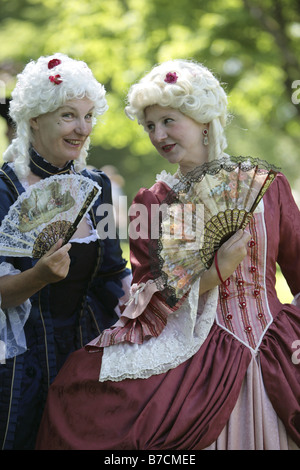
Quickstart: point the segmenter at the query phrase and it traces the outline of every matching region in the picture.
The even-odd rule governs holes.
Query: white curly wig
[[[50,56],[42,56],[36,61],[30,61],[25,67],[22,73],[17,76],[17,83],[12,95],[9,113],[16,125],[16,137],[3,155],[4,161],[14,161],[17,175],[24,178],[29,172],[29,147],[33,140],[33,136],[30,125],[30,119],[54,111],[65,104],[68,100],[79,99],[86,97],[94,103],[93,126],[96,122],[96,116],[102,115],[108,109],[104,86],[98,82],[85,62],[73,59],[61,53],[57,53]],[[90,139],[89,137],[81,151],[79,159],[74,162],[76,170],[80,171],[85,165]],[[55,84],[48,77],[60,75],[61,84]],[[49,61],[52,68],[48,68]],[[59,61],[51,63],[54,59]]]
[[[193,61],[177,59],[168,61],[156,66],[137,83],[132,86],[128,93],[125,112],[130,119],[137,119],[138,123],[145,127],[144,116],[144,109],[155,104],[176,109],[199,123],[209,123],[209,161],[226,156],[224,152],[227,145],[224,129],[227,123],[228,116],[227,111],[227,96],[219,82],[211,72],[203,65]],[[166,75],[170,73],[178,78],[174,81],[165,82]]]

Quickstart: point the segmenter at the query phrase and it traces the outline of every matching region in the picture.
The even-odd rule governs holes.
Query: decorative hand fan
[[[25,256],[39,258],[47,251],[61,238],[66,244],[75,232],[79,223],[101,192],[99,185],[89,178],[76,174],[68,174],[66,175],[57,175],[44,179],[33,185],[19,196],[15,203],[11,206],[8,213],[3,220],[0,227],[0,255],[18,257]]]
[[[276,176],[278,169],[259,159],[241,158],[233,158],[210,162],[195,169],[180,180],[170,193],[164,202],[168,208],[162,219],[160,236],[156,250],[159,262],[159,268],[154,267],[155,277],[163,277],[163,283],[173,300],[182,297],[189,289],[191,285],[203,272],[211,266],[215,253],[223,243],[237,231],[245,228],[258,204]]]

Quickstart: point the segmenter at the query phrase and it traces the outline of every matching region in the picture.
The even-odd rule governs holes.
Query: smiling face
[[[92,122],[94,103],[86,97],[82,99],[75,99],[67,101],[64,105],[55,111],[44,114],[30,120],[30,124],[32,129],[34,138],[33,145],[36,151],[46,160],[59,168],[63,167],[68,161],[77,159],[80,155],[81,150],[92,130]]]
[[[182,113],[178,110],[168,107],[164,107],[157,105],[146,107],[144,114],[145,114],[145,126],[149,134],[151,142],[158,152],[171,163],[178,163],[183,174],[184,174],[208,160],[208,147],[203,145],[203,129],[207,129],[208,125],[198,123]]]

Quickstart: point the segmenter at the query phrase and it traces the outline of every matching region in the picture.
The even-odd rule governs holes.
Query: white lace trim
[[[164,169],[161,173],[156,175],[156,182],[160,182],[160,181],[165,183],[171,188],[173,188],[179,181],[179,179],[170,173],[165,170]]]
[[[199,279],[193,285],[187,298],[177,311],[169,315],[167,324],[160,336],[149,340],[141,344],[120,343],[104,349],[99,379],[102,382],[107,380],[116,381],[127,379],[148,378],[153,375],[164,373],[176,367],[194,355],[199,349],[207,337],[215,319],[218,297],[218,288],[215,288],[199,298]]]
[[[24,329],[24,325],[29,316],[31,308],[31,303],[28,298],[22,305],[13,308],[9,308],[4,310],[0,307],[0,364],[5,364],[5,360],[14,357],[23,353],[27,350]],[[0,276],[19,274],[20,271],[14,268],[12,264],[4,262],[0,264]],[[1,304],[1,295],[0,297],[0,306]]]
[[[71,243],[84,243],[88,244],[88,243],[96,241],[100,238],[97,231],[93,226],[93,224],[89,214],[87,213],[85,217],[87,222],[90,227],[90,235],[86,237],[80,238],[75,238],[70,240]]]

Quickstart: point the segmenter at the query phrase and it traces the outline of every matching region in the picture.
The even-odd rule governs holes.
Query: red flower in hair
[[[53,83],[57,85],[63,82],[62,81],[60,78],[61,76],[58,74],[54,76],[49,76],[49,80]]]
[[[170,72],[168,73],[167,73],[165,78],[164,80],[165,82],[170,84],[178,82],[177,81],[178,77],[176,73],[177,72]]]
[[[61,60],[57,59],[53,58],[55,59],[51,59],[48,63],[48,69],[51,69],[55,67],[60,64],[61,64]]]

